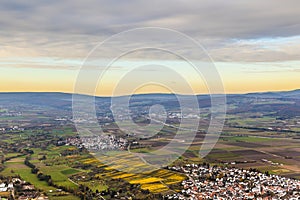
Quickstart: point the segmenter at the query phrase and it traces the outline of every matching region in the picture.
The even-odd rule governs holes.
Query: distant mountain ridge
[[[55,97],[62,98],[68,98],[73,95],[72,93],[54,92],[0,92],[0,99],[13,98],[19,98],[20,96],[27,97],[32,97],[36,98],[45,97],[51,98]],[[297,90],[283,91],[257,92],[241,94],[227,94],[225,95],[229,97],[236,96],[254,97],[275,98],[295,98],[300,99],[300,89],[295,89]],[[168,97],[173,96],[176,94],[168,93],[146,93],[148,94],[143,94],[123,95],[126,96],[132,96],[133,98],[148,97],[152,97],[156,98],[161,97]],[[203,97],[208,97],[211,95],[209,94],[200,94],[196,96]],[[97,98],[103,98],[103,99],[107,98],[108,99],[113,97],[105,96],[94,96]],[[181,94],[177,94],[177,95],[184,96],[191,96],[189,95]],[[116,96],[115,98],[120,97],[124,97],[122,96]],[[85,95],[83,94],[77,94],[80,95]]]
[[[300,99],[300,89],[296,89],[296,90],[287,91],[283,91],[267,92],[251,93],[244,94],[247,96],[251,96],[269,98],[293,98]]]
[[[0,102],[7,101],[28,102],[30,99],[31,103],[43,101],[48,102],[60,100],[66,102],[71,102],[73,94],[69,93],[53,92],[0,92]],[[251,98],[283,98],[300,99],[300,89],[288,91],[268,92],[262,92],[242,94],[227,94],[227,99],[238,97]],[[131,99],[137,100],[147,98],[159,99],[164,100],[176,98],[177,95],[173,94],[161,93],[151,93],[147,94],[137,94],[131,95]],[[97,96],[95,98],[99,100],[110,100],[110,98],[119,98],[124,96],[113,97]],[[210,95],[206,94],[201,94],[197,97],[204,99],[210,98]],[[187,97],[191,95],[185,95],[179,94],[181,96],[185,96]]]
[[[300,89],[288,91],[254,93],[242,94],[230,94],[226,95],[226,102],[229,108],[227,113],[241,113],[248,112],[255,113],[263,111],[269,112],[274,111],[276,115],[282,118],[287,118],[300,116]],[[73,94],[68,93],[52,92],[7,92],[3,93],[0,93],[0,108],[21,106],[22,107],[26,107],[29,111],[32,106],[37,106],[40,108],[60,110],[64,110],[70,112],[72,111],[72,104]],[[173,94],[163,94],[156,93],[152,94],[135,94],[130,97],[130,106],[151,106],[157,104],[163,105],[165,108],[180,107],[180,103],[177,98],[177,95]],[[96,108],[107,108],[109,111],[111,104],[111,98],[121,98],[126,96],[122,96],[118,97],[95,97]],[[209,108],[211,105],[210,95],[206,94],[197,95],[199,108]],[[186,98],[185,100],[189,101],[190,95],[180,95],[181,97]],[[82,97],[88,97],[93,98],[93,96],[82,95]],[[218,95],[214,96],[218,98]]]

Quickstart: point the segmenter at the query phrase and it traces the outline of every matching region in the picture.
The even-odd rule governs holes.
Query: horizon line
[[[274,90],[256,91],[244,92],[238,93],[240,92],[234,93],[219,93],[211,94],[207,93],[187,94],[177,93],[157,92],[139,93],[129,94],[110,96],[112,95],[95,95],[80,93],[67,92],[57,91],[0,91],[0,94],[25,93],[57,93],[62,94],[77,95],[81,95],[99,97],[103,98],[116,97],[128,96],[137,95],[175,95],[190,96],[213,95],[239,95],[256,94],[271,93],[290,92],[300,90],[300,88],[296,88],[298,89],[284,90]]]

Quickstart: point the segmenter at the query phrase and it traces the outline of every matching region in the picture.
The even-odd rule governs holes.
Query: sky
[[[2,0],[0,6],[0,92],[40,91],[73,93],[78,80],[78,75],[83,66],[87,65],[86,61],[92,50],[103,41],[110,39],[114,35],[131,29],[147,27],[159,27],[177,31],[191,38],[201,45],[205,51],[190,49],[181,42],[166,43],[171,41],[161,38],[161,44],[166,44],[166,48],[176,48],[184,53],[189,53],[192,57],[199,54],[209,57],[218,72],[226,93],[244,93],[262,91],[274,91],[300,89],[300,1],[296,0],[278,1],[280,0],[250,1],[195,0],[149,1],[124,0],[120,1],[112,0],[108,1],[90,0],[85,1],[73,0],[30,1]],[[122,57],[114,62],[109,70],[94,89],[94,94],[102,96],[115,95],[114,91],[124,74],[128,73],[134,65],[148,66],[139,70],[129,77],[131,81],[124,82],[121,88],[128,88],[132,84],[139,83],[149,77],[165,77],[172,84],[176,82],[169,71],[150,64],[155,60],[155,64],[168,65],[177,70],[191,86],[195,93],[209,93],[205,78],[196,77],[191,66],[169,52],[134,51],[128,55]],[[123,41],[119,48],[107,45],[104,53],[100,51],[93,55],[94,65],[88,62],[90,69],[89,73],[94,75],[106,67],[104,60],[110,58],[120,49],[127,49],[136,47],[131,43],[137,43],[153,35],[145,30],[145,34],[135,35],[136,40]],[[172,88],[165,88],[155,85],[136,86],[134,92],[138,93],[157,92],[173,92]],[[177,81],[176,92],[186,93],[181,87],[181,83]],[[200,55],[198,60],[192,61],[198,63],[203,61]]]

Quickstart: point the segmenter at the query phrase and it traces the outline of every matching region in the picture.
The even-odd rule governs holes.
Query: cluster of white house
[[[10,191],[14,189],[14,187],[13,183],[5,184],[7,183],[1,183],[0,186],[0,192],[5,192]]]
[[[129,142],[125,139],[116,137],[117,136],[111,135],[99,135],[97,136],[87,136],[79,138],[68,138],[65,142],[66,145],[70,145],[79,147],[79,148],[83,147],[83,146],[89,150],[95,151],[102,150],[113,150],[124,149],[127,147],[128,143]]]
[[[210,167],[206,165],[189,164],[181,167],[170,167],[170,169],[186,174],[189,179],[182,182],[183,190],[179,193],[165,196],[169,199],[188,199],[192,200],[205,199],[272,199],[300,199],[300,181],[276,175],[271,175],[254,170],[236,169],[237,168]]]
[[[86,148],[90,150],[113,150],[122,149],[126,148],[127,144],[127,140],[122,138],[117,138],[116,136],[112,135],[100,135],[102,136],[88,137],[83,137],[81,138],[82,142],[85,147]]]

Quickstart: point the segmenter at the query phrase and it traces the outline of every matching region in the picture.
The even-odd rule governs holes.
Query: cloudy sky
[[[213,61],[223,81],[226,92],[231,93],[242,93],[254,91],[285,90],[300,88],[300,1],[296,0],[281,1],[277,0],[228,1],[214,0],[194,1],[190,0],[154,1],[117,1],[113,0],[107,1],[90,0],[84,1],[75,0],[29,1],[2,0],[0,6],[0,91],[50,91],[73,92],[74,86],[78,72],[88,54],[96,45],[115,34],[131,29],[146,27],[160,27],[175,30],[187,35],[201,44]],[[109,84],[111,76],[107,81],[105,91],[99,90],[97,94],[102,95],[109,95],[113,84]],[[106,55],[98,53],[99,60],[105,59]],[[126,63],[118,62],[119,66],[126,67]],[[186,70],[186,66],[180,66],[177,62],[177,67]],[[178,42],[177,47],[186,48]],[[158,88],[146,89],[154,91]],[[127,62],[128,66],[134,63]],[[142,36],[147,38],[147,33]]]

